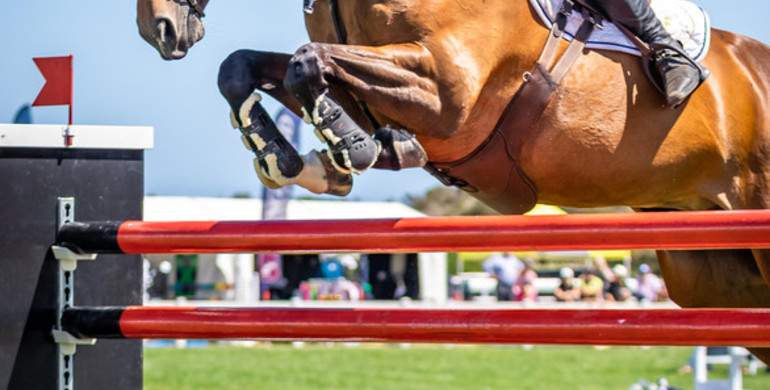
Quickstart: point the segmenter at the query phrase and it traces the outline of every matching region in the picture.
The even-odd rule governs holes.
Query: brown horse
[[[577,207],[624,205],[638,209],[697,210],[767,208],[770,196],[767,180],[770,173],[770,115],[767,107],[770,87],[770,48],[754,40],[725,31],[713,30],[710,52],[703,63],[713,74],[683,107],[666,109],[660,96],[645,76],[639,59],[630,55],[600,51],[584,51],[552,97],[543,114],[530,127],[513,161],[493,161],[487,170],[513,172],[514,164],[542,202]],[[220,88],[236,114],[254,89],[264,90],[298,113],[315,109],[309,97],[319,97],[329,88],[358,124],[372,132],[375,128],[349,96],[365,101],[376,121],[413,132],[432,162],[454,162],[469,156],[486,143],[510,100],[524,82],[521,75],[533,68],[549,31],[539,23],[526,0],[455,1],[379,0],[316,0],[315,12],[306,14],[306,26],[312,41],[292,55],[247,51],[236,52],[223,63],[220,74]],[[671,298],[683,307],[770,307],[770,258],[765,250],[736,250],[728,251],[660,251],[660,264]],[[198,35],[187,30],[200,15],[189,4],[163,0],[138,0],[140,32],[167,58],[170,46],[182,51],[190,47]],[[472,194],[504,211],[519,211],[505,190],[482,187]],[[259,175],[271,185],[306,183],[277,176],[272,165]],[[305,77],[305,92],[282,87],[288,71],[288,78]],[[770,363],[770,350],[754,349],[753,353]],[[343,33],[346,44],[337,44]],[[339,16],[336,29],[333,12]]]

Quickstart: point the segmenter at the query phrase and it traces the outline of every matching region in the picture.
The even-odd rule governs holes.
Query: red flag
[[[69,105],[72,101],[72,63],[73,55],[68,56],[32,58],[46,80],[46,82],[32,106]]]
[[[32,58],[33,60],[45,78],[46,82],[35,100],[32,104],[33,106],[70,105],[70,124],[72,123],[71,110],[72,100],[73,66],[72,68],[73,55],[68,56]]]

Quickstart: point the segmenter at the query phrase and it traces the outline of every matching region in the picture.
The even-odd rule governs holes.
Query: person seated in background
[[[534,261],[531,259],[526,259],[524,263],[524,268],[519,275],[513,289],[514,295],[516,301],[537,301],[538,292],[535,286],[535,281],[538,277],[537,273],[534,270]]]
[[[605,297],[606,301],[622,302],[626,301],[632,296],[632,292],[627,286],[625,281],[628,276],[628,271],[626,267],[620,264],[618,264],[611,269],[609,274],[604,274],[607,280],[606,284]]]
[[[599,302],[603,301],[604,289],[604,283],[601,278],[598,277],[595,270],[589,269],[581,274],[582,282],[580,290],[580,298],[582,301],[595,302]]]
[[[628,269],[620,263],[610,268],[605,257],[601,255],[597,255],[593,260],[594,267],[597,271],[596,276],[602,279],[604,285],[603,298],[608,301],[625,301],[632,295],[631,290],[626,287],[626,278],[628,275]]]
[[[561,268],[559,273],[560,279],[560,284],[555,288],[554,295],[557,301],[566,302],[572,302],[580,300],[580,290],[574,278],[574,271],[568,267]]]
[[[482,263],[482,269],[497,280],[497,299],[500,301],[509,301],[514,300],[513,287],[517,280],[520,272],[524,269],[524,264],[515,256],[508,252],[503,252],[505,253],[492,255]]]
[[[653,302],[661,300],[661,298],[665,297],[665,289],[662,280],[652,272],[650,266],[647,264],[641,264],[639,267],[640,275],[637,277],[638,285],[635,295],[639,301],[648,301]]]

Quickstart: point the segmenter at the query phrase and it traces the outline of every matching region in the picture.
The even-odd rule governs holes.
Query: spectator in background
[[[538,293],[534,283],[538,277],[537,273],[534,270],[534,261],[531,259],[526,259],[524,263],[524,268],[519,275],[513,289],[516,302],[517,301],[531,301],[533,302],[537,300]]]
[[[514,299],[513,288],[518,278],[520,272],[524,269],[524,265],[519,259],[508,252],[500,254],[494,254],[482,263],[482,267],[484,271],[497,280],[497,298],[501,301],[510,301]]]
[[[637,278],[638,282],[638,286],[635,295],[639,301],[649,301],[654,302],[659,300],[664,293],[664,287],[661,279],[651,272],[650,266],[646,264],[641,264],[639,268],[640,274]]]
[[[604,291],[604,282],[597,275],[597,271],[593,269],[589,269],[581,274],[582,282],[580,290],[580,297],[582,301],[595,302],[599,302],[603,301]]]
[[[622,302],[627,300],[632,296],[632,292],[627,286],[625,281],[628,275],[628,271],[626,267],[620,264],[618,264],[611,269],[609,274],[606,274],[607,279],[606,286],[605,299],[609,301]]]
[[[626,267],[620,264],[615,265],[613,268],[610,268],[604,256],[598,255],[593,260],[595,266],[598,272],[597,276],[601,278],[604,283],[604,289],[603,296],[606,301],[626,301],[632,295],[631,290],[626,287],[626,279],[628,275],[628,271]]]
[[[568,267],[561,268],[559,273],[560,279],[560,284],[555,288],[554,295],[558,301],[569,302],[578,301],[580,298],[580,290],[577,285],[574,278],[574,271]]]
[[[321,278],[328,279],[336,279],[340,278],[344,276],[344,269],[342,263],[339,258],[336,254],[319,254],[320,265],[317,276]]]

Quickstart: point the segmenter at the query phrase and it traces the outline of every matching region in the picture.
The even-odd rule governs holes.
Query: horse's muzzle
[[[154,39],[152,43],[156,48],[162,57],[167,60],[183,58],[187,52],[187,45],[181,41],[174,23],[170,19],[164,18],[159,18],[155,20],[154,33]]]

